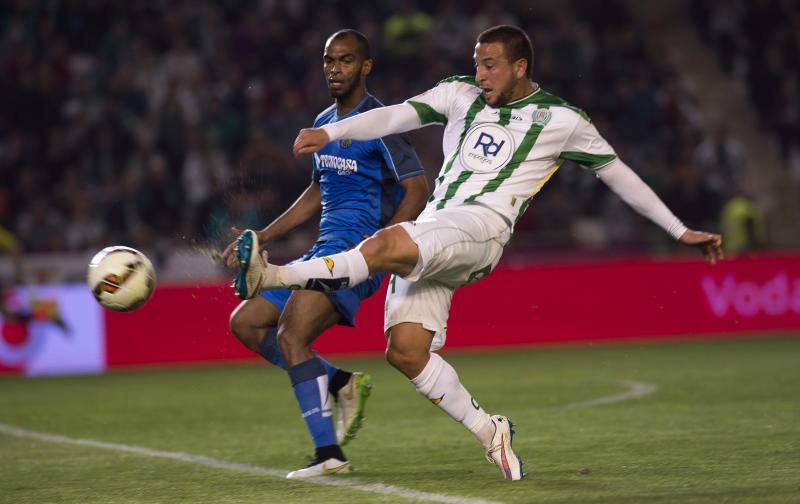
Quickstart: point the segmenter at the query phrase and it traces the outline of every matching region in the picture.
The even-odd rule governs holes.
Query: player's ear
[[[365,77],[371,73],[372,68],[373,64],[373,60],[371,59],[366,59],[363,63],[361,69],[361,77]]]
[[[526,76],[527,72],[528,60],[522,58],[514,62],[513,66],[516,78],[521,79]]]

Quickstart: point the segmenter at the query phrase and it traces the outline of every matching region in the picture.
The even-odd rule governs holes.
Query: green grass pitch
[[[488,412],[506,414],[517,424],[516,451],[525,459],[528,478],[516,483],[501,481],[499,471],[483,459],[482,451],[471,435],[416,393],[407,380],[380,359],[333,360],[339,364],[371,373],[376,385],[367,407],[367,422],[357,438],[345,450],[357,471],[341,478],[362,484],[377,483],[459,499],[511,503],[614,503],[669,502],[694,503],[800,502],[800,337],[788,336],[741,340],[528,349],[479,354],[446,354],[465,384]],[[27,379],[0,377],[0,423],[38,432],[205,456],[225,461],[287,471],[303,466],[312,449],[284,372],[268,366],[236,366],[114,372],[103,376]],[[413,502],[400,495],[376,494],[362,489],[293,482],[274,477],[104,449],[16,437],[0,433],[0,503],[158,503],[309,502],[340,503]],[[586,402],[625,394],[635,390],[645,395],[607,404]]]

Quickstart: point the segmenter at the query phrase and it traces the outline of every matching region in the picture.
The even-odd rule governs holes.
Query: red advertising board
[[[800,330],[800,255],[783,255],[727,261],[713,267],[699,261],[634,261],[582,264],[501,266],[488,277],[456,292],[448,325],[447,348],[519,345],[565,342],[699,336]],[[238,301],[227,286],[160,286],[146,306],[132,313],[106,313],[106,357],[109,366],[154,363],[191,362],[252,358],[253,354],[236,341],[228,329],[228,316]],[[322,336],[315,347],[323,353],[381,352],[385,346],[382,327],[384,288],[362,305],[355,328],[336,327]]]

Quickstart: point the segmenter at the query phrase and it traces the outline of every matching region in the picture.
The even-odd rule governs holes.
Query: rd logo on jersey
[[[461,148],[460,157],[461,164],[466,168],[474,172],[490,172],[500,169],[508,163],[515,151],[514,138],[506,128],[496,123],[482,123],[473,126],[467,133]]]

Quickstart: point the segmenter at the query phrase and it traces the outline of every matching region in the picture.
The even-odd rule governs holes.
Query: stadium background
[[[713,269],[632,211],[596,179],[576,165],[565,165],[533,202],[495,274],[459,293],[450,323],[448,350],[512,345],[515,353],[459,357],[464,375],[495,401],[527,396],[527,389],[505,394],[491,376],[519,369],[518,385],[531,384],[553,403],[583,400],[587,392],[610,393],[615,380],[651,366],[653,380],[687,393],[678,407],[657,402],[640,423],[642,439],[654,439],[674,426],[688,436],[692,429],[670,414],[734,398],[716,413],[726,417],[764,412],[727,431],[733,444],[752,455],[752,466],[729,465],[728,485],[734,497],[777,495],[776,501],[792,501],[797,488],[796,402],[800,305],[800,10],[792,0],[638,2],[634,1],[367,2],[12,0],[0,3],[0,289],[0,380],[0,422],[158,447],[175,432],[164,448],[226,454],[224,435],[201,447],[180,434],[204,428],[194,404],[185,404],[186,418],[168,407],[189,391],[173,384],[184,379],[203,382],[207,397],[233,397],[238,377],[274,383],[276,425],[297,426],[273,451],[283,456],[305,441],[280,377],[263,380],[240,362],[256,360],[229,334],[226,317],[237,301],[227,287],[231,273],[210,261],[211,252],[226,246],[230,225],[262,227],[282,212],[310,181],[310,162],[291,157],[291,141],[330,101],[322,76],[321,55],[325,37],[343,26],[359,29],[370,38],[375,66],[367,88],[386,104],[398,103],[452,74],[471,74],[475,34],[492,24],[515,23],[530,32],[536,49],[534,79],[551,92],[586,110],[615,149],[689,226],[723,233],[729,260]],[[141,248],[155,263],[160,282],[153,298],[138,311],[121,315],[101,310],[82,283],[90,256],[113,243]],[[331,354],[381,353],[381,292],[363,306],[356,329],[337,328],[320,338],[318,349]],[[26,381],[15,376],[82,374],[142,365],[231,361],[238,365],[209,375],[143,369],[129,376],[123,371],[81,382],[74,378]],[[13,442],[0,438],[11,455],[0,466],[0,490],[22,501],[60,501],[63,494],[26,494],[26,464],[17,464]],[[441,130],[426,128],[411,137],[431,180],[441,166]],[[277,260],[295,258],[315,240],[313,222],[271,247]],[[662,345],[593,350],[596,340],[713,339],[724,344]],[[712,488],[710,476],[697,469],[695,479],[679,470],[671,488]],[[585,354],[521,348],[532,344],[578,342],[588,346]],[[248,397],[223,410],[260,416],[261,397]],[[351,362],[370,371],[393,391],[385,364],[370,359]],[[589,432],[601,437],[630,418],[598,417]],[[786,434],[773,444],[746,436],[766,424]],[[460,479],[446,474],[435,485],[411,473],[406,486],[437,489]],[[81,399],[101,396],[106,390],[104,413],[94,423],[82,413],[96,410]],[[622,494],[637,502],[659,494],[658,483],[636,476],[649,494]],[[568,430],[573,449],[584,454],[583,423]],[[762,384],[783,384],[782,392],[757,390],[745,400],[734,394]],[[388,423],[393,417],[376,397],[373,421]],[[739,477],[743,470],[765,470],[761,487]],[[464,483],[449,492],[498,497]],[[691,416],[692,427],[723,421],[699,412]],[[60,458],[33,450],[31,468]],[[720,386],[704,399],[694,386],[716,381]],[[662,447],[662,460],[684,460],[665,446],[682,446],[673,440]],[[262,463],[244,447],[228,458]],[[569,421],[538,403],[535,415]],[[593,493],[562,495],[566,502],[585,501]],[[59,478],[44,469],[42,492]],[[538,441],[565,437],[544,427]],[[527,495],[499,494],[501,499],[528,503]],[[361,456],[380,466],[385,453]],[[652,427],[654,417],[665,419],[664,432]],[[181,495],[148,499],[178,502]],[[689,438],[701,447],[702,430]],[[525,358],[551,375],[534,372]],[[73,476],[89,482],[86,471]]]

